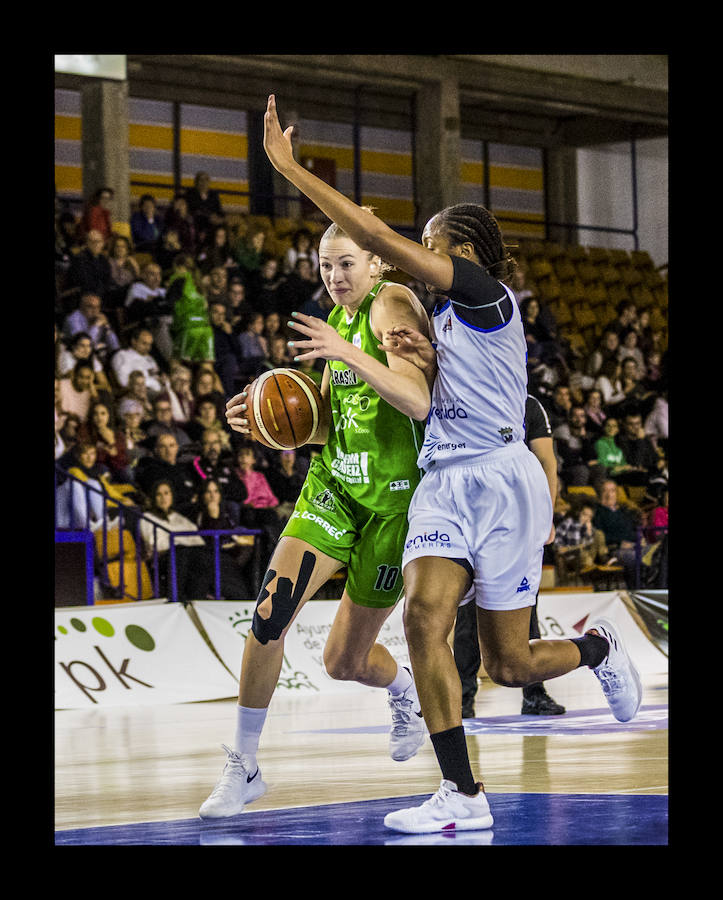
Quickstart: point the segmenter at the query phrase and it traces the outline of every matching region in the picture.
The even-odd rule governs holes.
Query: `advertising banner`
[[[55,609],[55,709],[165,704],[224,698],[236,694],[237,687],[234,680],[207,645],[181,604],[151,601],[124,604]]]
[[[323,650],[340,601],[336,600],[320,600],[307,603],[298,615],[285,639],[283,664],[277,689],[282,692],[308,693],[374,690],[355,683],[336,681],[327,674],[323,665]],[[219,656],[237,679],[240,671],[244,642],[251,627],[255,602],[211,601],[195,601],[192,605],[200,623]],[[383,625],[378,639],[401,665],[410,665],[407,645],[404,637],[402,619],[402,605],[398,604]]]
[[[668,658],[655,646],[641,628],[642,623],[633,618],[634,606],[625,593],[614,591],[608,592],[556,593],[540,593],[538,601],[538,615],[541,637],[546,639],[579,637],[588,629],[596,616],[603,616],[619,627],[627,649],[641,674],[655,674],[668,672]]]
[[[630,593],[631,600],[644,623],[652,640],[664,654],[668,656],[669,618],[668,590],[650,590]]]
[[[232,698],[236,696],[244,644],[251,627],[256,601],[196,601],[188,605],[155,601],[55,609],[55,709],[179,703]],[[537,604],[541,638],[567,638],[580,636],[598,614],[610,618],[619,628],[641,673],[666,673],[668,665],[667,657],[653,641],[637,604],[626,594],[615,592],[541,593]],[[375,691],[354,682],[334,681],[323,666],[323,652],[340,600],[307,602],[287,634],[277,691],[300,696],[331,692]],[[378,638],[400,665],[411,665],[402,622],[403,606],[401,601],[385,621]]]

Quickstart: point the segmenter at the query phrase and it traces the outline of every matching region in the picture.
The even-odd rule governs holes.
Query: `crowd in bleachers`
[[[97,190],[79,215],[56,199],[55,260],[55,469],[74,475],[58,485],[70,495],[56,505],[58,527],[100,527],[104,511],[119,505],[144,512],[145,531],[141,551],[148,559],[153,538],[148,522],[158,521],[171,530],[245,527],[262,532],[262,563],[266,562],[302,485],[312,448],[274,452],[231,431],[224,418],[225,400],[267,368],[297,366],[320,383],[323,363],[295,364],[288,354],[286,322],[293,310],[326,318],[332,305],[319,276],[318,243],[324,223],[228,213],[205,173],[199,173],[192,188],[175,196],[165,209],[146,193],[126,224],[113,221],[111,189]],[[667,281],[646,254],[526,241],[513,253],[520,265],[512,285],[522,312],[528,344],[529,391],[543,402],[554,432],[561,481],[555,508],[559,537],[551,549],[560,579],[603,568],[612,560],[629,567],[628,543],[644,525],[649,547],[657,546],[655,526],[667,525]],[[208,538],[179,538],[181,596],[213,595]],[[224,596],[235,596],[248,589],[249,542],[238,537],[224,541],[228,575]],[[594,493],[592,524],[580,523],[578,500]],[[606,484],[616,484],[615,508],[602,513]],[[98,486],[97,502],[83,500],[77,482]],[[430,312],[434,301],[417,282],[408,282]]]
[[[559,485],[555,508],[556,538],[547,558],[557,569],[558,583],[595,581],[618,569],[623,585],[667,586],[668,458],[668,291],[666,266],[656,267],[646,250],[631,251],[522,240],[517,253],[518,270],[511,285],[520,303],[528,346],[529,392],[541,401],[549,417],[558,464]]]

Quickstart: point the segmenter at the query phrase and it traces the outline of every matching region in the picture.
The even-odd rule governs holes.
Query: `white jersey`
[[[436,347],[438,362],[438,373],[433,387],[430,413],[426,424],[424,444],[417,460],[420,468],[455,463],[475,463],[483,454],[525,440],[525,410],[527,394],[527,347],[520,312],[512,292],[469,261],[453,257],[455,280],[447,301],[435,310],[431,320],[432,340]]]

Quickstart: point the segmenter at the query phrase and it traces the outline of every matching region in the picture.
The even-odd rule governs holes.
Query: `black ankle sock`
[[[581,637],[570,640],[577,645],[581,655],[581,661],[577,667],[587,666],[593,668],[599,665],[605,658],[609,651],[609,644],[607,640],[599,635],[591,634],[585,634]]]
[[[524,699],[536,699],[545,695],[546,691],[542,682],[538,682],[523,686],[522,693]]]
[[[469,795],[476,795],[477,787],[470,765],[463,725],[429,735],[441,769],[443,778],[456,784],[459,791]]]

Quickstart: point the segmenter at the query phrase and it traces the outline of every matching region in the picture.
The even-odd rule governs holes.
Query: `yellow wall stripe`
[[[173,149],[173,133],[172,128],[165,126],[159,126],[144,124],[137,124],[129,123],[129,146],[150,149],[160,149],[169,151]]]
[[[76,167],[56,165],[54,170],[55,180],[55,186],[58,193],[69,192],[75,193],[82,191],[82,171],[81,167]]]
[[[339,147],[320,144],[305,144],[299,145],[299,158],[305,156],[332,159],[336,162],[337,168],[344,169],[353,169],[354,163],[354,157],[352,148]]]
[[[67,140],[82,140],[82,121],[80,117],[55,115],[55,138]]]
[[[380,151],[374,151],[364,150],[360,153],[362,170],[366,172],[376,172],[388,174],[411,176],[413,172],[411,155],[396,153],[388,153]]]
[[[232,134],[183,128],[181,132],[181,153],[246,159],[248,152],[248,137],[244,134]]]
[[[513,167],[492,165],[490,169],[490,186],[538,191],[542,191],[544,186],[542,169],[524,169]]]
[[[385,197],[362,195],[362,205],[373,207],[377,216],[381,219],[387,222],[393,222],[399,224],[412,224],[414,221],[414,205],[413,201],[409,200]]]

